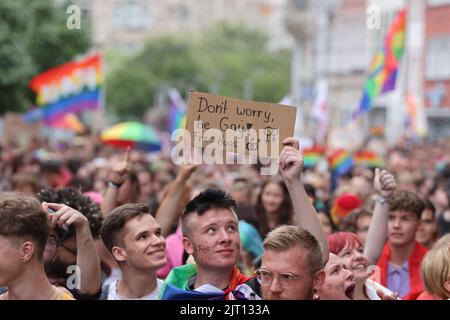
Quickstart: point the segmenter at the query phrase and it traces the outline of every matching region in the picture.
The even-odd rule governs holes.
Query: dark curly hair
[[[46,188],[39,191],[37,195],[40,202],[58,203],[67,205],[83,214],[88,220],[91,233],[94,238],[99,237],[103,219],[101,212],[100,207],[89,198],[81,193],[78,189],[72,188],[66,188],[50,189]],[[70,237],[75,234],[75,230],[73,228],[69,228],[69,234],[65,237]]]

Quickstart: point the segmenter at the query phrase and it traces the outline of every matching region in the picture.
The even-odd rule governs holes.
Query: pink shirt
[[[183,257],[184,250],[183,243],[183,238],[181,224],[177,228],[176,232],[168,236],[166,240],[166,247],[167,263],[165,266],[158,270],[156,274],[158,278],[164,278],[168,275],[172,268],[183,265]]]

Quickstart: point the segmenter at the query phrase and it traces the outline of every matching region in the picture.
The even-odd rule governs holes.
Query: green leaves
[[[270,52],[266,49],[268,38],[263,34],[242,25],[232,25],[220,22],[201,34],[192,34],[184,37],[164,36],[149,40],[141,52],[131,57],[125,59],[108,75],[107,96],[107,106],[117,113],[125,120],[139,118],[153,105],[155,95],[160,89],[171,86],[177,87],[183,95],[189,89],[194,89],[213,92],[238,98],[244,98],[244,86],[252,94],[251,99],[262,101],[277,102],[289,91],[289,73],[290,57],[288,51]]]
[[[82,16],[82,27],[79,31],[67,29],[66,22],[67,17],[66,10],[67,5],[56,6],[54,1],[42,0],[1,0],[0,6],[0,114],[9,111],[24,111],[34,103],[34,96],[27,86],[32,77],[48,69],[73,59],[77,54],[84,53],[90,45],[89,27]]]
[[[241,25],[232,25],[225,23],[219,23],[200,34],[186,34],[178,36],[163,36],[149,40],[142,51],[130,57],[120,57],[114,52],[106,55],[107,67],[112,70],[107,74],[107,107],[124,120],[141,118],[146,111],[154,105],[155,97],[159,90],[172,86],[178,87],[183,95],[189,88],[242,98],[251,96],[253,100],[276,102],[289,91],[289,64],[290,58],[288,52],[269,52],[266,48],[269,38],[260,32]],[[24,111],[34,103],[35,96],[27,86],[31,78],[48,69],[71,60],[78,54],[85,53],[90,46],[90,27],[83,16],[80,30],[69,30],[66,25],[66,10],[68,3],[57,6],[54,1],[42,0],[0,0],[0,114],[9,111]]]

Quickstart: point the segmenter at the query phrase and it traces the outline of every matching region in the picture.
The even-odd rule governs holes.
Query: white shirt
[[[109,288],[107,300],[132,300],[121,296],[117,291],[117,284],[120,279],[116,280],[116,281],[112,282]],[[163,285],[163,281],[159,279],[157,279],[157,283],[156,287],[153,291],[146,295],[142,297],[133,300],[158,300],[158,296]]]

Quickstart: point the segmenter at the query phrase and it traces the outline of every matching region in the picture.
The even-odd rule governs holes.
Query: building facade
[[[211,24],[223,20],[239,23],[244,23],[249,26],[265,32],[270,38],[270,48],[289,47],[290,38],[283,25],[283,17],[286,0],[152,0],[78,0],[89,17],[93,30],[93,40],[94,50],[113,49],[128,52],[133,52],[141,48],[146,39],[167,33],[184,34],[199,31],[206,31]]]
[[[427,0],[425,17],[426,23],[425,33],[424,62],[425,70],[423,80],[425,90],[424,101],[429,127],[429,133],[432,138],[437,138],[445,136],[450,136],[450,0]]]

